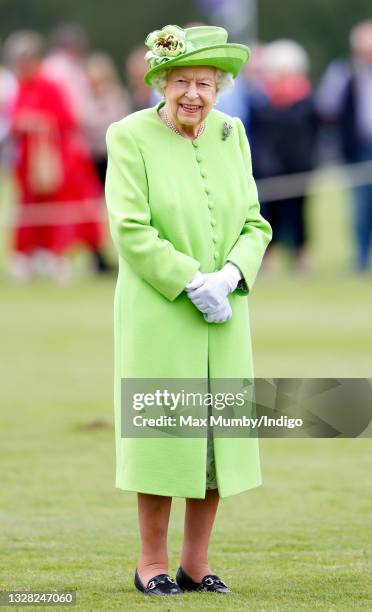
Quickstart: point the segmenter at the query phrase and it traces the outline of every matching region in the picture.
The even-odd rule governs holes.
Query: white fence
[[[334,190],[334,182],[330,181],[330,176],[342,177],[341,188],[350,188],[362,185],[372,185],[372,160],[354,164],[330,166],[309,172],[277,176],[259,180],[257,182],[260,200],[264,202],[282,200],[303,195],[309,196]],[[52,202],[29,204],[21,207],[15,206],[9,211],[2,211],[0,206],[0,227],[28,227],[48,225],[63,225],[89,223],[107,219],[106,210],[102,199],[61,203]]]

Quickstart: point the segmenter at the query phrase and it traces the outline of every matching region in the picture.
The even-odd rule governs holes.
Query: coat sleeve
[[[144,161],[134,138],[125,124],[119,122],[111,125],[107,132],[106,140],[108,152],[108,164],[105,189],[110,231],[113,241],[119,255],[126,260],[137,274],[170,301],[174,300],[183,290],[200,266],[198,261],[174,248],[168,240],[160,238],[157,230],[151,224],[151,212],[148,200],[148,186]]]
[[[225,261],[230,261],[238,266],[242,274],[243,278],[239,283],[236,291],[241,295],[247,295],[251,290],[261,264],[264,253],[272,237],[271,225],[260,215],[260,208],[256,185],[252,173],[252,166],[250,150],[244,127],[240,119],[235,118],[236,124],[238,129],[241,153],[246,170],[247,178],[247,189],[246,193],[247,207],[247,212],[245,221],[238,239],[227,256]]]

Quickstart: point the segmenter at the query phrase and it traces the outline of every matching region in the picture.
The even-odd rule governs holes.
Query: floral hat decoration
[[[243,66],[249,58],[251,52],[247,46],[240,44],[227,42],[228,34],[224,28],[213,26],[198,26],[183,29],[175,25],[168,25],[159,30],[153,31],[147,36],[145,43],[149,50],[144,57],[149,68],[144,78],[145,82],[151,86],[152,77],[160,70],[177,66],[185,66],[206,65],[215,67],[232,74],[234,78],[238,75]]]

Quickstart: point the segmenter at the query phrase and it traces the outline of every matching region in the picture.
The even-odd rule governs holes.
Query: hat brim
[[[145,83],[151,86],[151,82],[154,75],[161,70],[179,66],[211,66],[232,74],[234,78],[238,75],[250,56],[250,51],[248,47],[244,45],[236,43],[228,43],[224,45],[216,45],[189,52],[159,64],[148,71],[144,78]]]

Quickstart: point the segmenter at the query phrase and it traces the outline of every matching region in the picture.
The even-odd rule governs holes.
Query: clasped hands
[[[241,273],[238,267],[228,261],[219,272],[208,273],[204,274],[198,271],[189,283],[184,287],[189,298],[193,303],[203,314],[205,320],[209,323],[222,323],[228,320],[232,317],[232,310],[227,295],[236,289],[239,281],[242,277]]]

